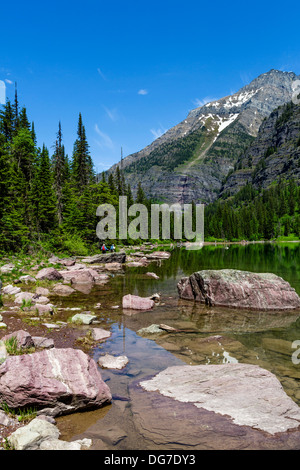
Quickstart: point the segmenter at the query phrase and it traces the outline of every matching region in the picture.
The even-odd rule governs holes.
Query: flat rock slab
[[[102,328],[93,328],[92,331],[92,337],[94,341],[101,341],[111,337],[112,333]]]
[[[177,366],[168,368],[149,380],[139,383],[143,389],[149,391],[157,391],[163,395],[185,403],[191,403],[196,407],[231,417],[233,423],[242,426],[248,426],[272,434],[284,432],[294,429],[300,429],[300,408],[284,391],[280,383],[274,374],[255,365],[247,364],[233,364],[188,366]]]
[[[205,270],[193,273],[191,276],[183,278],[179,281],[177,287],[180,298],[184,299],[197,301],[212,306],[235,307],[253,310],[291,310],[300,308],[300,298],[290,284],[277,275],[270,273],[255,273],[244,271],[225,269],[223,270]]]
[[[142,441],[143,449],[156,450],[167,453],[171,450],[193,451],[200,450],[298,450],[300,442],[300,431],[294,430],[273,435],[247,426],[240,426],[234,423],[230,417],[200,408],[189,402],[182,402],[165,396],[157,391],[147,393],[139,384],[140,380],[132,383],[129,387],[131,410],[134,422],[134,426]]]
[[[118,252],[120,253],[113,253],[97,254],[93,256],[87,257],[81,260],[84,263],[92,264],[97,263],[121,263],[121,264],[125,263],[126,259],[126,253],[122,252]]]
[[[149,259],[169,259],[171,255],[171,253],[170,252],[156,251],[148,254],[145,254],[144,256]]]
[[[79,324],[86,324],[86,325],[90,324],[97,319],[97,316],[92,314],[83,313],[79,314],[81,313],[77,314],[75,314],[72,318],[72,323]]]
[[[111,401],[111,394],[109,388],[104,382],[98,369],[96,362],[81,350],[69,348],[53,348],[30,354],[15,356],[9,356],[0,367],[0,402],[6,402],[10,408],[31,407],[42,409],[44,413],[53,416],[99,407]]]
[[[18,287],[12,285],[8,285],[4,287],[3,286],[2,293],[5,295],[15,295],[21,292],[21,289]]]

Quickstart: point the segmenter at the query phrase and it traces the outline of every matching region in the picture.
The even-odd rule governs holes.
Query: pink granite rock
[[[54,268],[43,268],[41,271],[40,270],[36,276],[36,279],[43,280],[58,280],[63,279],[62,275]]]
[[[277,275],[270,273],[255,273],[244,271],[225,269],[223,270],[206,270],[193,273],[190,277],[181,278],[177,286],[179,295],[182,299],[199,301],[210,306],[215,306],[234,307],[257,310],[286,310],[300,308],[300,298],[290,284]]]
[[[76,291],[71,287],[67,285],[61,284],[56,284],[53,288],[53,293],[54,293],[58,295],[65,296],[72,294],[72,293]]]
[[[87,268],[88,269],[83,269],[59,271],[62,276],[64,280],[73,281],[71,282],[77,283],[81,283],[92,282],[92,284],[95,280],[95,274],[97,277],[98,273],[97,272],[91,269]]]
[[[76,411],[100,407],[111,401],[111,394],[109,389],[102,378],[95,361],[82,351],[78,349],[64,348],[59,349],[53,348],[30,354],[15,356],[9,356],[0,367],[0,402],[5,402],[10,408],[29,407],[35,407],[39,409],[43,409],[44,413],[53,416],[71,413]]]
[[[126,309],[147,310],[154,308],[155,302],[149,298],[140,297],[135,295],[128,294],[128,295],[123,296],[122,303],[123,308]]]
[[[30,334],[27,332],[23,330],[19,330],[17,331],[9,334],[3,337],[2,340],[3,341],[9,340],[13,338],[16,338],[17,346],[19,349],[24,349],[29,348],[34,346],[34,343],[32,338]]]

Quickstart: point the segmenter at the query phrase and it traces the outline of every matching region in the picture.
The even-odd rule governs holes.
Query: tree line
[[[280,178],[278,182],[274,182],[269,188],[258,190],[250,182],[246,185],[234,196],[224,200],[220,199],[205,208],[205,233],[206,239],[214,238],[232,240],[268,240],[280,237],[300,237],[300,188],[294,179],[287,180]]]
[[[66,154],[61,123],[59,121],[51,155],[46,146],[38,147],[34,123],[29,121],[26,108],[19,105],[18,96],[16,91],[14,101],[7,100],[0,111],[0,253],[18,252],[18,250],[43,249],[50,251],[65,251],[71,253],[85,255],[93,249],[99,249],[99,240],[96,234],[96,228],[99,218],[96,214],[97,207],[103,203],[111,204],[115,207],[118,219],[119,196],[127,196],[128,207],[135,203],[145,204],[150,212],[151,200],[146,197],[140,182],[135,197],[133,197],[130,185],[126,183],[123,171],[117,166],[115,173],[96,175],[81,114],[79,113],[76,138],[71,157]],[[205,207],[205,239],[250,240],[271,239],[280,236],[300,236],[300,189],[294,180],[287,181],[281,179],[267,189],[258,190],[250,183],[243,187],[235,196],[219,200]],[[174,220],[171,216],[171,234],[173,234]],[[131,240],[122,240],[123,243],[131,243]]]
[[[129,203],[147,201],[140,185],[135,201],[132,195],[130,186],[125,184],[124,176],[118,167],[114,174],[109,174],[108,178],[96,174],[91,156],[81,113],[79,113],[76,138],[71,157],[66,154],[63,139],[62,127],[60,121],[54,141],[52,155],[44,144],[38,148],[34,124],[29,120],[26,108],[20,106],[16,90],[14,102],[7,100],[0,111],[0,252],[15,252],[19,250],[40,247],[51,251],[55,249],[84,254],[93,246],[100,246],[96,234],[96,226],[99,220],[96,215],[96,209],[101,204],[108,203],[118,208],[119,196],[126,195]]]

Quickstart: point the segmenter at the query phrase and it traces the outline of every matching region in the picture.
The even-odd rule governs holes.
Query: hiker
[[[102,253],[106,253],[107,249],[107,248],[103,242],[103,244],[101,248]]]
[[[115,251],[115,247],[113,243],[110,248],[110,251],[113,252]]]

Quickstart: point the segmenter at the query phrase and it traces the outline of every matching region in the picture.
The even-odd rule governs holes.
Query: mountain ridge
[[[214,201],[221,190],[223,181],[229,171],[233,169],[238,158],[254,140],[264,119],[276,108],[290,101],[293,92],[292,83],[299,77],[293,72],[284,72],[273,69],[260,75],[243,87],[237,92],[206,104],[190,111],[185,119],[140,151],[126,157],[107,172],[111,173],[118,165],[124,172],[125,179],[131,186],[133,193],[137,190],[140,181],[147,196],[162,202],[174,202],[187,203],[192,201],[209,203]]]

